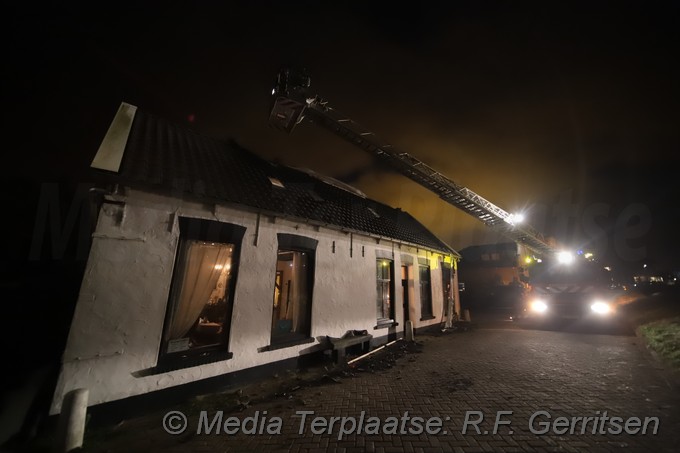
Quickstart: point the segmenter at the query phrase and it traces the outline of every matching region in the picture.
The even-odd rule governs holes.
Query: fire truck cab
[[[580,255],[573,255],[567,252],[561,252],[552,257],[533,264],[530,271],[529,288],[522,304],[521,312],[518,317],[522,320],[530,320],[536,322],[564,319],[570,319],[586,321],[607,321],[616,318],[616,303],[618,292],[613,290],[609,274],[603,266],[594,260],[585,259]]]

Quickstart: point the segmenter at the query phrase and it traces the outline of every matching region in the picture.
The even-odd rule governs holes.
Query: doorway
[[[409,275],[408,266],[402,264],[401,269],[401,276],[402,292],[404,328],[406,332],[406,322],[410,320],[409,299]]]
[[[443,299],[443,314],[446,318],[449,314],[449,302],[452,297],[452,269],[450,264],[443,262],[442,265],[442,277]]]

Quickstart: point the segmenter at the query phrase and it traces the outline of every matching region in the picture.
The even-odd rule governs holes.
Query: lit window
[[[394,270],[393,265],[393,261],[385,259],[377,259],[376,265],[377,277],[377,297],[376,301],[377,317],[378,324],[392,322],[394,321],[394,307],[393,298],[392,277]]]
[[[239,226],[204,220],[180,218],[180,238],[171,291],[166,318],[161,354],[163,359],[180,360],[208,352],[226,351],[237,266],[238,253],[245,228]]]

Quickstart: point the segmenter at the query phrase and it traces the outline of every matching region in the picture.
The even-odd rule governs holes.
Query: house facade
[[[123,103],[117,113],[92,164],[101,182],[92,192],[99,200],[96,226],[50,413],[59,413],[64,395],[74,389],[89,389],[89,406],[120,401],[203,382],[210,384],[222,377],[279,363],[289,363],[327,348],[326,336],[339,337],[351,330],[367,330],[375,346],[403,336],[407,320],[417,329],[443,322],[449,299],[457,299],[455,279],[459,255],[408,214],[372,200],[356,190],[318,174],[266,162],[235,144],[202,137]]]

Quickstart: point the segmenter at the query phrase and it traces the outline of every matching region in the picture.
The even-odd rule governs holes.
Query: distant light
[[[594,257],[593,253],[589,252],[588,252],[584,254],[584,258],[589,259]]]
[[[542,263],[542,258],[541,260],[540,258],[536,260],[538,264],[539,263]]]
[[[276,91],[275,87],[274,89],[273,87],[271,94],[274,95]]]
[[[218,264],[213,267],[217,270],[219,270],[223,269],[223,265],[219,264]]]
[[[574,262],[574,255],[570,252],[566,251],[562,251],[557,254],[557,258],[559,263],[564,264],[570,264]]]
[[[605,266],[604,269],[608,271],[611,271],[611,267],[607,266]]]
[[[532,258],[528,256],[525,259],[525,263],[527,264],[531,264],[532,260]]]
[[[647,264],[643,264],[643,268],[646,268],[647,266]]]

